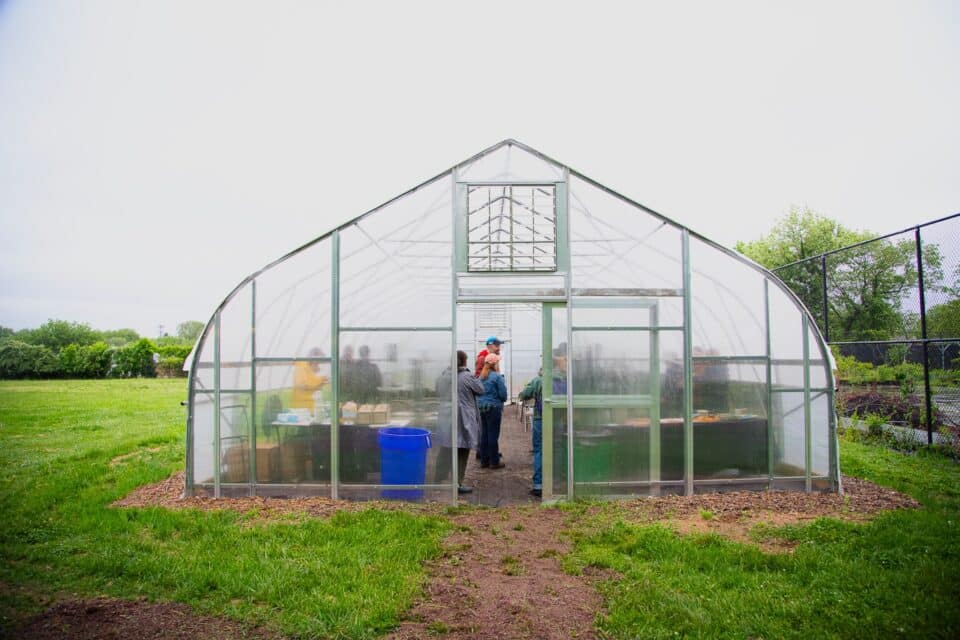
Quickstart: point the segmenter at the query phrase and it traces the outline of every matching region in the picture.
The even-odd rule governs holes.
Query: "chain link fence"
[[[887,432],[903,444],[937,444],[960,453],[960,214],[954,215],[779,267],[773,271],[804,301],[837,356],[840,382],[837,400],[839,414],[876,426],[882,421],[895,427]]]

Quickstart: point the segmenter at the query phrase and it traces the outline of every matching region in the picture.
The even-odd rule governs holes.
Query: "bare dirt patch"
[[[59,602],[46,611],[27,620],[10,635],[15,638],[83,640],[134,638],[141,640],[192,640],[197,638],[240,639],[276,639],[284,637],[263,629],[246,627],[236,622],[222,618],[195,615],[187,605],[99,598],[88,600],[70,600]]]
[[[445,540],[445,555],[428,567],[431,576],[424,598],[408,613],[407,620],[388,638],[403,640],[439,635],[456,639],[502,639],[533,638],[543,639],[594,638],[594,620],[602,601],[593,585],[596,575],[578,576],[568,575],[560,569],[560,556],[570,551],[570,545],[560,534],[567,514],[558,510],[533,507],[512,507],[494,510],[475,510],[450,518],[457,529]]]
[[[663,521],[672,525],[682,534],[697,533],[716,533],[738,542],[756,544],[768,552],[789,552],[795,546],[788,541],[777,539],[758,540],[750,534],[758,524],[776,527],[799,524],[823,517],[857,521],[865,521],[882,511],[920,507],[919,503],[909,496],[858,478],[843,477],[844,495],[832,493],[807,493],[791,491],[736,492],[704,494],[691,497],[675,496],[639,499],[623,503],[622,508],[631,516],[627,519],[643,522]]]

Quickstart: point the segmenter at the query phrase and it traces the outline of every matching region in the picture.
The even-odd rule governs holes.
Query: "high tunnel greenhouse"
[[[505,140],[249,275],[218,305],[189,361],[186,484],[188,495],[322,496],[358,500],[386,497],[457,502],[456,449],[448,446],[457,430],[456,386],[449,382],[459,348],[474,357],[487,334],[506,330],[512,339],[504,355],[512,397],[542,368],[543,384],[543,497],[656,495],[738,489],[838,490],[839,484],[832,377],[825,343],[806,309],[778,278],[747,259],[514,140]],[[384,478],[380,435],[387,427],[416,427],[431,432],[425,468],[413,484]]]

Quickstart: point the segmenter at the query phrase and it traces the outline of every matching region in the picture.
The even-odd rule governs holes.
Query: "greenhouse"
[[[458,429],[457,385],[450,382],[461,349],[473,359],[493,329],[510,333],[504,363],[511,399],[539,372],[542,384],[543,500],[588,496],[663,495],[749,489],[839,490],[832,370],[825,342],[804,306],[778,278],[751,261],[514,140],[505,140],[249,275],[219,304],[189,360],[186,485],[188,495],[322,496],[349,500],[390,499],[457,502],[457,448],[449,446]],[[398,480],[393,434],[414,428],[427,433],[424,458]]]

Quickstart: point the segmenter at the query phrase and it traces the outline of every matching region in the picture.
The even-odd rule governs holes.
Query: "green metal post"
[[[682,233],[683,304],[684,380],[683,402],[684,420],[684,467],[685,495],[693,495],[694,489],[694,476],[693,405],[692,311],[689,233],[685,228]]]
[[[802,317],[803,345],[804,389],[804,427],[805,449],[805,490],[809,493],[812,489],[812,482],[811,478],[812,468],[812,444],[811,421],[811,400],[809,362],[809,340],[808,319],[805,313]]]
[[[569,199],[568,195],[569,185],[569,171],[564,169],[564,182],[555,183],[556,245],[556,251],[557,269],[569,275],[571,262],[570,257],[569,228]]]
[[[650,402],[649,417],[650,421],[649,444],[649,467],[650,495],[660,495],[661,465],[661,434],[660,421],[661,417],[660,404],[660,340],[658,324],[658,302],[649,308],[650,328],[649,336],[650,348]]]
[[[339,421],[340,417],[339,386],[339,264],[340,243],[339,230],[335,230],[331,237],[331,388],[332,403],[330,437],[330,472],[331,496],[334,500],[339,498]]]
[[[255,496],[257,490],[256,486],[257,480],[257,440],[257,390],[256,367],[256,279],[251,281],[251,403],[251,411],[249,441],[249,451],[250,495]]]
[[[460,251],[466,249],[466,215],[461,216],[459,212],[466,211],[466,192],[457,187],[458,172],[456,166],[451,173],[452,214],[454,219],[453,232],[454,253],[452,257],[451,290],[451,415],[451,504],[456,505],[458,501],[459,468],[458,459],[457,439],[459,414],[458,407],[458,381],[459,375],[457,359],[457,268],[460,261]],[[464,239],[462,249],[458,240],[461,235]],[[463,226],[461,230],[461,217]]]
[[[573,311],[572,288],[572,275],[569,269],[569,256],[570,252],[569,243],[569,217],[566,210],[567,206],[567,198],[557,199],[558,265],[561,255],[566,255],[567,266],[565,282],[566,290],[566,372],[567,444],[567,497],[572,500],[575,496],[575,467],[576,463],[574,452],[574,415],[573,406],[576,390],[574,370]],[[563,168],[564,185],[569,184],[569,169]],[[565,189],[557,189],[558,194],[561,190],[565,193]]]
[[[220,364],[221,313],[219,309],[215,314],[214,337],[214,420],[213,426],[214,480],[214,497],[218,499],[221,495],[221,404],[220,389],[221,385]]]
[[[546,501],[553,498],[554,479],[553,460],[553,400],[552,316],[554,305],[549,303],[543,303],[541,307],[542,341],[542,437],[541,448],[542,470],[542,499]]]
[[[771,317],[769,301],[769,282],[765,277],[764,284],[765,343],[766,359],[766,387],[767,405],[766,409],[767,417],[767,446],[768,468],[768,485],[771,490],[774,484],[775,453],[773,431],[773,403],[771,350],[772,352]]]

